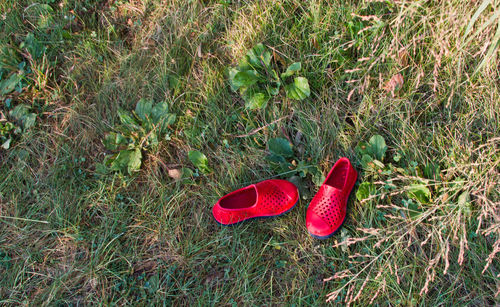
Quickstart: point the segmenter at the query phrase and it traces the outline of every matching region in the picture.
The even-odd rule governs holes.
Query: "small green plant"
[[[176,121],[176,115],[169,112],[168,104],[165,102],[161,102],[154,104],[151,100],[141,99],[137,104],[134,112],[130,113],[120,109],[118,110],[118,114],[121,124],[114,131],[107,134],[103,141],[104,146],[113,153],[105,158],[104,165],[113,171],[118,171],[124,173],[132,174],[138,171],[141,166],[144,150],[157,146],[162,138],[169,139],[168,128]]]
[[[429,204],[432,198],[431,191],[427,185],[427,179],[421,177],[417,162],[411,161],[407,166],[403,167],[396,166],[391,163],[384,163],[385,154],[388,148],[383,137],[379,135],[373,135],[368,142],[360,142],[356,148],[356,150],[361,157],[361,164],[366,173],[365,175],[366,181],[361,184],[356,193],[356,197],[360,201],[370,198],[381,193],[377,193],[375,184],[371,180],[380,179],[386,180],[387,184],[383,188],[386,193],[395,188],[390,179],[397,175],[414,178],[410,183],[402,187],[408,199],[403,199],[402,203],[407,209],[410,217],[416,217],[421,210],[422,205]],[[439,166],[431,163],[425,167],[425,173],[431,176],[436,177],[435,171],[439,171]],[[393,158],[396,163],[401,163],[401,156],[398,154]]]
[[[5,118],[0,111],[0,147],[6,150],[9,149],[14,138],[24,133],[33,126],[34,126],[36,121],[36,117],[37,117],[35,113],[30,112],[31,108],[27,105],[23,104],[20,104],[8,112],[8,118]],[[5,103],[9,108],[11,100],[7,99]]]
[[[274,171],[278,172],[288,178],[293,178],[294,183],[300,182],[309,175],[312,181],[316,186],[320,186],[323,182],[325,178],[321,171],[316,164],[309,161],[301,160],[295,156],[292,145],[286,138],[273,138],[268,141],[268,148],[270,153],[266,158],[270,163]]]
[[[379,135],[375,135],[370,138],[368,143],[364,142],[360,142],[356,148],[356,150],[361,157],[361,162],[362,166],[366,169],[370,167],[379,166],[377,167],[383,168],[384,166],[383,161],[387,148],[385,141],[383,137]]]
[[[12,258],[10,257],[8,253],[2,250],[0,250],[0,266],[6,269],[9,269],[11,266],[11,262]]]
[[[31,106],[24,104],[19,104],[13,108],[11,96],[16,95],[18,100],[24,100],[24,93],[32,84],[32,69],[22,52],[28,52],[32,58],[38,57],[45,52],[35,40],[31,32],[25,38],[18,48],[7,44],[0,45],[0,100],[2,103],[0,106],[0,147],[6,150],[10,148],[14,139],[25,132],[34,125],[37,117],[36,113],[31,112]]]
[[[188,156],[189,159],[198,170],[205,174],[207,174],[211,172],[211,170],[209,166],[208,165],[208,160],[206,156],[201,152],[196,150],[193,150],[189,151]]]
[[[0,47],[0,97],[1,97],[14,91],[14,90],[20,93],[22,89],[28,86],[29,82],[26,76],[31,73],[31,70],[16,50],[6,45]]]
[[[302,100],[310,96],[310,89],[308,81],[305,77],[298,76],[292,79],[301,69],[301,62],[292,63],[280,76],[271,64],[271,54],[264,45],[259,43],[247,52],[247,53],[241,60],[238,66],[229,70],[229,77],[231,89],[240,93],[245,102],[245,107],[252,110],[265,107],[272,96],[278,95],[282,84],[284,85],[286,96],[295,100]]]
[[[356,197],[358,201],[361,201],[367,199],[372,196],[376,194],[376,187],[373,183],[369,182],[364,182],[362,183],[361,183],[357,191],[356,192]]]
[[[11,136],[12,132],[15,128],[14,124],[6,120],[4,121],[0,121],[0,138],[1,148],[5,149],[5,150],[9,149],[12,141],[12,137]]]

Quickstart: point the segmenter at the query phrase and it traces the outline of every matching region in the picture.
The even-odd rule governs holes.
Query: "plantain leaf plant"
[[[144,99],[140,99],[137,104],[135,109],[132,113],[119,109],[118,114],[121,124],[114,129],[116,130],[106,134],[102,144],[112,153],[104,159],[104,165],[111,170],[130,175],[140,170],[144,151],[157,146],[162,138],[168,139],[168,134],[169,126],[173,124],[176,119],[176,115],[169,112],[169,108],[167,102],[159,102],[155,104],[150,100]]]
[[[278,95],[282,84],[284,85],[285,92],[287,97],[296,100],[302,100],[310,96],[310,89],[308,81],[305,77],[297,76],[302,67],[300,62],[291,63],[287,70],[279,75],[271,62],[272,57],[270,52],[263,44],[259,43],[249,50],[245,56],[240,61],[238,66],[229,70],[229,77],[231,89],[239,92],[245,102],[245,107],[251,110],[264,108],[272,97]]]
[[[0,109],[0,148],[5,150],[9,149],[12,144],[13,140],[23,134],[29,129],[34,126],[36,121],[37,115],[31,112],[31,107],[25,104],[19,104],[8,112],[8,117],[5,117],[2,111]],[[7,104],[10,108],[10,99],[7,99],[5,104]]]

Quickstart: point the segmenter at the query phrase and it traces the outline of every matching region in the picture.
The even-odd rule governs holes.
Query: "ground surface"
[[[36,117],[35,124],[21,132],[4,132],[11,140],[7,150],[0,151],[0,304],[69,305],[93,304],[260,305],[346,303],[392,305],[498,305],[500,288],[498,255],[500,251],[499,182],[500,107],[498,55],[500,32],[498,1],[102,1],[45,0],[37,2],[6,0],[0,2],[2,81],[21,76],[14,90],[4,87],[0,97],[1,123],[31,126],[10,111],[24,103]],[[226,228],[215,224],[210,207],[223,194],[266,178],[287,178],[315,165],[325,174],[340,156],[348,156],[361,174],[349,202],[349,216],[342,231],[325,242],[310,238],[305,227],[305,209],[317,189],[311,174],[293,177],[300,184],[302,199],[295,209],[280,218],[253,221]],[[256,43],[263,43],[272,53],[277,70],[299,60],[302,64],[301,74],[309,80],[311,96],[300,102],[287,98],[283,90],[261,110],[246,110],[241,96],[230,89],[227,72]],[[176,119],[158,145],[142,150],[141,170],[130,175],[106,169],[101,163],[110,152],[102,145],[105,134],[119,127],[118,108],[133,111],[139,98],[167,102]],[[270,138],[286,138],[294,145],[287,172],[266,160]],[[363,160],[363,152],[354,148],[361,142],[368,142],[373,135],[382,135],[388,148],[376,162]],[[198,150],[208,157],[208,169],[200,170],[187,158],[190,150]]]

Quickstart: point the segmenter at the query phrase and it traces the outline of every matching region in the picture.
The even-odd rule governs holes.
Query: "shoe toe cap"
[[[319,216],[315,213],[311,211],[307,213],[306,222],[306,226],[310,234],[320,237],[327,236],[331,234],[331,227]]]
[[[290,199],[295,201],[299,198],[298,189],[293,183],[286,180],[275,180],[275,183],[279,186],[280,190],[286,194]]]

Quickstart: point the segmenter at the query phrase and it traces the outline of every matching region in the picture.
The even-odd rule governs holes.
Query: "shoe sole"
[[[222,226],[234,226],[239,224],[245,222],[257,219],[263,219],[279,217],[291,211],[298,203],[300,199],[300,194],[297,200],[294,205],[285,211],[281,213],[276,215],[266,216],[258,216],[246,219],[235,223],[227,224],[223,224],[219,222],[216,219],[216,223]]]

